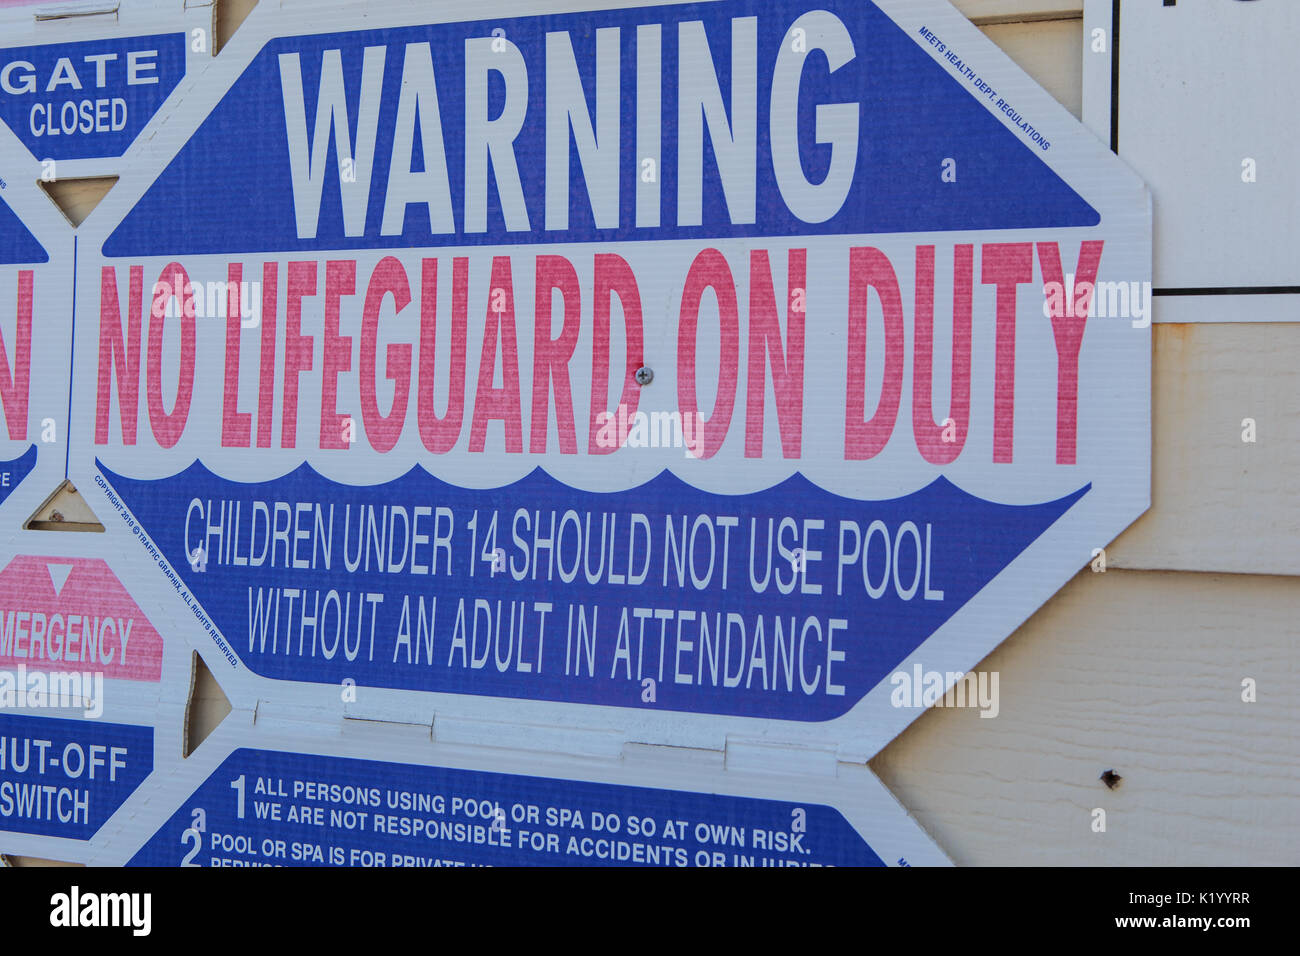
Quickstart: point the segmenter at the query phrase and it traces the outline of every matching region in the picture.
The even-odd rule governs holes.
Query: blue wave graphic
[[[417,467],[388,483],[358,487],[329,480],[306,464],[275,480],[248,484],[221,478],[197,461],[175,477],[141,481],[100,470],[195,598],[254,672],[275,679],[501,697],[813,721],[842,716],[1089,491],[1090,485],[1054,501],[1022,506],[990,502],[966,493],[942,477],[908,496],[882,501],[854,500],[827,492],[799,474],[760,492],[726,496],[699,490],[666,471],[637,488],[605,493],[574,490],[539,468],[515,483],[492,489],[463,489]]]

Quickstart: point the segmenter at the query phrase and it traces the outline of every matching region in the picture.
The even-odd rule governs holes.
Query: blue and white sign
[[[0,435],[0,506],[36,467],[37,449],[29,434],[33,308],[35,266],[49,262],[47,252],[0,195],[0,281],[10,287],[11,295],[0,298],[0,303],[8,299],[9,310],[0,311],[0,384],[0,415],[5,421]]]
[[[284,738],[258,733],[231,734],[222,729],[176,776],[162,784],[149,800],[151,812],[176,807],[157,830],[139,835],[140,821],[128,821],[94,863],[154,866],[643,866],[647,867],[902,866],[946,865],[948,861],[865,767],[842,767],[843,775],[799,780],[797,787],[777,776],[711,771],[634,757],[606,767],[522,753],[447,757],[450,752],[428,742],[384,749],[401,761],[369,759],[365,751],[366,734],[332,745],[279,750]]]
[[[73,318],[72,237],[60,214],[31,180],[4,178],[22,167],[15,159],[16,145],[0,143],[0,546],[4,543],[66,474],[69,457],[66,423],[69,407],[70,331]]]
[[[0,117],[38,159],[75,159],[122,155],[184,75],[187,40],[185,33],[171,34],[40,46],[0,48]]]
[[[126,553],[103,557],[104,535],[18,531],[8,546],[0,545],[0,852],[68,862],[85,862],[103,846],[118,814],[134,819],[134,806],[151,792],[145,781],[169,775],[186,750],[188,696],[193,680],[193,655],[174,623],[153,606],[146,612],[128,590],[129,583],[153,572],[145,555]]]
[[[918,667],[954,678],[977,663],[1148,506],[1150,315],[1115,314],[1116,290],[1150,280],[1150,207],[1142,182],[945,2],[754,3],[725,2],[519,15],[509,3],[483,3],[467,23],[399,7],[259,8],[153,140],[175,156],[153,180],[122,184],[107,199],[78,279],[77,376],[73,470],[117,538],[133,537],[159,568],[148,587],[196,622],[199,644],[223,685],[330,713],[427,721],[433,713],[623,733],[643,742],[718,747],[733,733],[823,745],[860,760],[876,752],[919,712],[891,704],[891,676]]]
[[[104,13],[67,11],[60,17],[39,16],[48,11],[23,7],[0,10],[0,140],[20,148],[24,160],[1,174],[18,178],[18,167],[47,183],[66,178],[124,173],[122,161],[162,115],[164,102],[188,80],[202,73],[213,57],[213,8],[159,0],[132,0]]]
[[[21,716],[0,712],[0,830],[89,840],[150,773],[153,757],[153,728],[88,721]]]

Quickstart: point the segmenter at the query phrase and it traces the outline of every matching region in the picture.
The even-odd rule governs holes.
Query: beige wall
[[[1109,865],[1292,864],[1300,863],[1300,747],[1294,690],[1300,675],[1300,515],[1294,489],[1300,473],[1300,385],[1293,371],[1300,348],[1300,324],[1225,323],[1153,327],[1153,508],[1107,550],[1105,573],[1085,570],[979,666],[1000,672],[1000,714],[983,720],[976,711],[932,708],[870,763],[874,770],[957,864],[1105,864]],[[956,6],[1076,116],[1081,113],[1082,0],[957,0]],[[219,723],[230,706],[200,663],[191,716],[191,748]],[[221,0],[217,35],[228,39],[253,2]],[[68,190],[79,216],[97,185]],[[1257,443],[1241,442],[1241,419],[1257,420]],[[1257,681],[1257,702],[1242,702],[1242,680]],[[1112,791],[1098,777],[1112,768],[1123,779]],[[1106,810],[1106,832],[1093,832],[1094,810]]]

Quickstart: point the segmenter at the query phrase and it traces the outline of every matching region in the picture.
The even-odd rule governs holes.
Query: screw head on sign
[[[642,386],[646,386],[652,382],[654,377],[654,371],[647,366],[644,366],[637,369],[635,376],[637,383]]]

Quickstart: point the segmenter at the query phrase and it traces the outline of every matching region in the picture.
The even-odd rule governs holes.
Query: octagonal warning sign
[[[198,620],[216,666],[278,683],[277,695],[337,709],[340,686],[356,685],[355,712],[371,707],[633,732],[644,742],[689,743],[750,733],[871,755],[920,711],[890,702],[896,673],[968,671],[1147,507],[1149,494],[1150,211],[1143,183],[945,2],[727,2],[515,16],[490,3],[475,22],[431,22],[403,7],[325,8],[310,21],[260,7],[156,139],[176,155],[152,182],[122,183],[106,200],[78,277],[75,408],[93,426],[73,435],[73,470],[117,534],[136,538],[161,567],[151,587]]]

